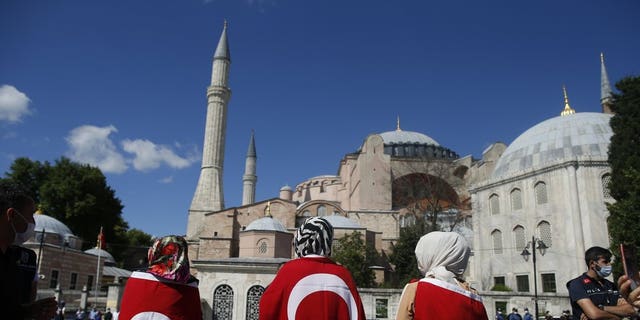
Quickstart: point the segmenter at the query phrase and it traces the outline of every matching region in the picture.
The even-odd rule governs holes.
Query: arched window
[[[499,200],[499,196],[497,194],[493,194],[489,197],[489,201],[490,209],[492,215],[499,214],[500,212]]]
[[[544,204],[548,202],[547,191],[546,184],[543,182],[539,182],[535,184],[534,188],[535,192],[536,202],[538,204]]]
[[[602,183],[603,195],[604,198],[611,198],[610,190],[609,188],[609,184],[611,180],[611,176],[608,172],[607,174],[604,174],[601,179]]]
[[[543,221],[539,223],[537,227],[538,229],[539,238],[543,241],[545,245],[549,248],[552,246],[552,239],[551,228],[550,224],[546,221]]]
[[[511,200],[511,208],[513,211],[522,209],[522,201],[521,190],[517,188],[514,188],[511,192],[510,196]]]
[[[267,254],[269,245],[268,244],[268,239],[264,238],[261,238],[257,243],[257,253],[261,255],[263,255]]]
[[[250,320],[258,320],[259,310],[259,302],[261,297],[264,292],[265,288],[259,285],[251,286],[247,292],[246,311],[246,315],[245,319]]]
[[[317,216],[321,217],[322,216],[326,216],[326,207],[323,205],[319,205],[317,208]]]
[[[515,243],[515,247],[518,253],[519,253],[524,249],[526,245],[525,232],[524,227],[517,225],[513,230],[514,239]]]
[[[233,289],[228,285],[224,284],[219,286],[214,290],[213,309],[213,319],[216,320],[229,319],[233,319]]]
[[[503,252],[502,239],[502,235],[501,231],[496,229],[491,234],[493,240],[494,252],[496,254],[502,254]]]

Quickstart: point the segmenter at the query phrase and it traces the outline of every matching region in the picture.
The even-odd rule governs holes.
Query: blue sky
[[[6,172],[16,156],[51,162],[62,156],[99,166],[125,206],[122,217],[132,226],[154,235],[185,234],[187,212],[199,176],[206,109],[206,88],[210,83],[212,58],[225,18],[229,21],[228,35],[232,58],[224,178],[226,207],[240,205],[244,162],[251,131],[255,130],[258,159],[257,201],[277,196],[283,184],[292,186],[317,175],[336,174],[341,157],[356,150],[368,134],[394,130],[399,115],[402,129],[424,133],[461,155],[479,156],[494,141],[510,142],[532,125],[559,114],[563,107],[562,85],[566,84],[571,106],[579,112],[599,112],[600,52],[604,52],[611,83],[626,75],[640,75],[639,2],[634,0],[608,1],[393,1],[219,0],[57,1],[7,0],[0,2],[0,172]]]

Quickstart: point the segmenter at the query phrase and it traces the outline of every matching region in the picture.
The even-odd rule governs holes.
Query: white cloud
[[[173,182],[173,176],[170,176],[163,178],[159,180],[159,182],[164,184],[168,184]]]
[[[103,172],[112,173],[122,173],[126,171],[128,167],[124,158],[118,151],[109,136],[113,132],[117,132],[117,129],[113,126],[100,127],[88,125],[85,125],[72,129],[66,139],[70,147],[69,156],[72,160],[88,164],[99,167]]]
[[[158,145],[148,140],[140,139],[133,140],[125,139],[122,143],[123,148],[126,152],[134,154],[133,165],[136,170],[145,171],[157,168],[164,163],[173,168],[177,168],[179,169],[187,167],[193,163],[193,160],[189,158],[184,158],[177,155],[170,149],[166,146]]]
[[[8,85],[2,85],[0,88],[0,121],[5,120],[9,122],[20,122],[24,116],[28,115],[32,112],[29,108],[30,99],[22,92],[18,91],[14,86]]]

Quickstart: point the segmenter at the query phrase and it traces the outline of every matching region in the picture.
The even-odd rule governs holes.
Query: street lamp
[[[537,281],[536,260],[536,249],[538,249],[543,257],[546,252],[547,247],[541,239],[536,239],[535,236],[532,236],[532,240],[526,245],[521,254],[525,261],[528,261],[530,255],[534,255],[532,260],[533,264],[534,291],[535,318],[536,320],[539,315],[538,300]],[[531,244],[532,252],[531,254],[528,249]]]

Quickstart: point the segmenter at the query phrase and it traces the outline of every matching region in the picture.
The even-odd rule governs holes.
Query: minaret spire
[[[227,24],[226,20],[213,58],[211,84],[207,89],[207,107],[204,140],[201,170],[195,193],[190,206],[187,230],[187,239],[193,239],[198,237],[202,229],[204,215],[211,212],[215,212],[224,209],[223,183],[223,166],[226,134],[227,106],[232,92],[228,87],[229,70],[231,61],[227,37]]]
[[[611,109],[612,99],[612,92],[607,73],[605,65],[604,56],[603,52],[600,54],[601,68],[601,99],[602,112],[610,114],[613,113]]]
[[[243,191],[242,206],[255,203],[255,196],[256,184],[257,180],[256,169],[257,155],[255,145],[254,131],[252,130],[248,149],[246,157],[245,166],[245,172],[243,176]]]
[[[566,88],[563,84],[562,90],[563,88],[564,102],[564,106],[565,104],[563,111],[561,112],[561,116],[565,116],[573,114],[575,114],[575,110],[570,107],[567,93]]]
[[[402,131],[400,127],[400,118],[401,117],[397,116],[397,126],[396,131]]]

